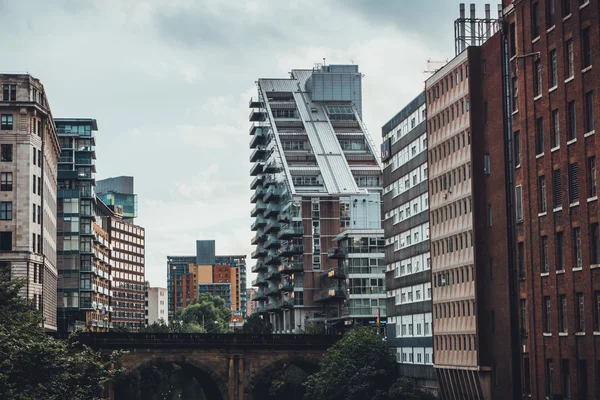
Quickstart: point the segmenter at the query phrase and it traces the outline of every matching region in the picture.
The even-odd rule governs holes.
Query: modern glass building
[[[134,178],[130,176],[121,176],[105,179],[97,181],[96,191],[98,196],[104,203],[110,207],[120,207],[122,218],[126,221],[131,221],[138,216],[138,209],[137,194],[134,193]]]

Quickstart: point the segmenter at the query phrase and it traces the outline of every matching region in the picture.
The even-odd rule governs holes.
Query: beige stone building
[[[56,211],[57,165],[60,149],[54,122],[43,85],[39,80],[27,74],[0,74],[0,86],[2,93],[0,100],[0,262],[9,263],[14,277],[24,278],[26,284],[22,293],[44,312],[44,329],[56,331],[56,291],[57,281],[56,258]]]

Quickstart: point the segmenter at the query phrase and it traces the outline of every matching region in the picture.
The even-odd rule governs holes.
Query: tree
[[[305,325],[305,327],[302,331],[303,334],[326,334],[324,324],[315,322],[310,322]]]
[[[209,333],[223,333],[229,331],[229,323],[232,317],[232,311],[225,307],[225,302],[221,297],[215,296],[209,293],[204,293],[194,300],[185,308],[177,311],[174,316],[176,321],[181,321],[181,332],[189,333],[190,329],[194,333],[198,333],[198,327],[202,328]]]
[[[435,396],[431,393],[424,389],[418,386],[414,380],[404,377],[399,377],[394,383],[390,389],[388,395],[388,400],[434,400]]]
[[[253,314],[249,317],[248,317],[242,328],[242,333],[251,334],[271,334],[273,328],[271,323],[265,319],[264,319],[258,314]]]
[[[169,333],[170,329],[168,325],[166,324],[165,323],[163,319],[162,318],[145,327],[140,328],[139,331],[141,333]]]
[[[19,292],[23,286],[22,280],[11,280],[10,265],[1,264],[0,269],[0,341],[0,398],[5,399],[23,400],[46,399],[50,400],[67,399],[98,399],[106,382],[120,372],[120,352],[114,352],[107,360],[103,360],[100,354],[88,348],[82,348],[76,345],[76,336],[70,341],[56,340],[45,333],[41,327],[42,315],[29,301],[19,296]]]
[[[115,325],[111,328],[110,329],[111,332],[128,333],[132,332],[131,331],[131,329],[124,325],[119,324]]]

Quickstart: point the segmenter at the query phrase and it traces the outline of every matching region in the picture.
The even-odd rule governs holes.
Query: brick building
[[[518,288],[521,359],[521,384],[523,395],[533,399],[559,398],[570,399],[600,399],[600,357],[598,348],[600,331],[600,249],[596,170],[599,148],[595,133],[600,108],[598,99],[600,86],[600,25],[598,1],[564,0],[515,1],[503,0],[508,41],[510,80],[512,88],[511,131],[514,138],[514,169],[517,206],[523,206],[516,225],[519,278]]]

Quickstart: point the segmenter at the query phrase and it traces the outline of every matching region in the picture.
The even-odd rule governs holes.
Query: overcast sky
[[[98,119],[97,145],[97,179],[121,175],[134,175],[139,202],[139,224],[146,228],[146,276],[152,285],[166,285],[166,255],[195,255],[195,239],[216,239],[217,254],[250,254],[251,224],[248,101],[254,95],[257,78],[285,78],[292,68],[311,68],[318,62],[358,64],[363,75],[363,107],[365,122],[377,145],[381,142],[381,127],[423,89],[427,59],[444,60],[454,56],[453,20],[458,16],[459,1],[443,0],[127,0],[0,0],[0,72],[29,72],[44,83],[54,116]],[[483,2],[477,1],[479,13],[483,13]]]

